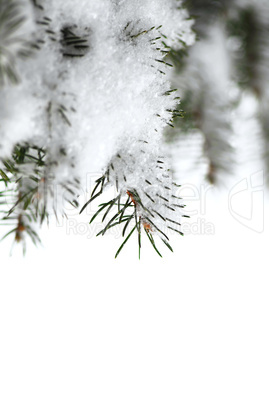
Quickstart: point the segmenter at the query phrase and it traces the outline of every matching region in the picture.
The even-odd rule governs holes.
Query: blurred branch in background
[[[175,51],[171,56],[176,68],[172,75],[173,85],[179,89],[184,118],[177,121],[175,130],[166,130],[166,137],[173,160],[175,170],[180,180],[195,175],[197,181],[206,180],[213,184],[222,184],[237,171],[238,166],[254,160],[259,164],[262,162],[268,179],[269,173],[269,19],[269,3],[265,1],[230,0],[224,1],[203,0],[205,1],[189,0],[184,3],[195,20],[194,29],[197,35],[197,41],[188,51],[187,56]],[[247,126],[244,122],[251,117],[252,123]]]

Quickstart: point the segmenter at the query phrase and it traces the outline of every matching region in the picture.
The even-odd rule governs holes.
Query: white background
[[[229,209],[229,196],[232,186],[220,192],[198,188],[198,197],[186,202],[193,214],[189,226],[189,233],[184,237],[172,236],[173,254],[160,245],[162,260],[153,250],[147,239],[143,238],[142,255],[139,262],[136,237],[129,242],[115,261],[114,255],[121,241],[112,235],[95,238],[92,231],[83,235],[70,230],[67,226],[42,230],[43,247],[36,249],[29,246],[26,258],[21,258],[19,249],[14,250],[13,257],[9,258],[9,242],[1,243],[0,296],[0,402],[35,401],[147,402],[152,401],[174,402],[269,401],[269,332],[268,317],[269,303],[268,246],[268,208],[262,186],[255,188],[262,191],[253,194],[251,186],[233,199],[235,215],[240,213],[248,224],[257,228],[258,232],[238,222],[239,215],[233,217]],[[214,234],[205,234],[205,228],[209,223],[214,229]],[[235,186],[241,179],[252,185],[248,174],[236,180]],[[88,216],[79,216],[80,222],[88,222]]]

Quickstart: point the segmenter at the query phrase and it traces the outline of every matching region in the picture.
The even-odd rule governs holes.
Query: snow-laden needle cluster
[[[173,67],[166,58],[171,48],[180,49],[193,43],[192,22],[180,1],[174,0],[97,0],[46,0],[0,0],[0,122],[0,146],[1,172],[3,183],[13,189],[11,205],[6,211],[5,219],[18,222],[12,230],[21,239],[28,228],[35,240],[38,236],[30,221],[42,222],[51,213],[64,214],[65,202],[77,204],[80,190],[86,190],[88,173],[110,172],[109,182],[118,187],[119,194],[127,194],[135,207],[136,213],[147,233],[157,231],[165,240],[167,227],[177,230],[182,213],[171,187],[170,173],[163,165],[162,150],[162,131],[168,125],[172,125],[173,118],[177,113],[178,97],[171,88],[167,72]]]

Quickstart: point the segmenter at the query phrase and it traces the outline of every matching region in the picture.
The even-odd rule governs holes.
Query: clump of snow
[[[172,96],[164,95],[171,89],[167,74],[171,67],[165,61],[165,46],[181,47],[193,43],[194,36],[191,30],[192,23],[181,2],[174,0],[163,1],[159,0],[86,0],[74,2],[74,0],[49,0],[45,2],[36,1],[29,14],[29,19],[35,20],[35,31],[31,37],[38,48],[33,56],[25,61],[17,60],[20,82],[17,86],[1,88],[0,127],[0,158],[8,158],[15,144],[26,142],[39,146],[46,150],[49,169],[46,173],[56,184],[79,182],[83,188],[86,184],[87,173],[104,170],[117,152],[125,146],[130,138],[137,143],[142,139],[148,139],[150,153],[158,156],[162,131],[171,118],[171,112],[176,106],[178,101]],[[137,161],[132,167],[143,165],[139,148],[132,154]],[[130,177],[130,186],[139,188],[140,174]],[[24,0],[28,8],[32,2]]]

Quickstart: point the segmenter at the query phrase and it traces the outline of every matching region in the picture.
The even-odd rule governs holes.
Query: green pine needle
[[[117,258],[117,257],[124,246],[129,239],[136,228],[136,226],[134,226],[130,233],[128,235],[119,248],[115,255],[115,258]]]
[[[126,237],[123,242],[115,255],[116,258],[134,231],[137,230],[138,248],[138,256],[141,257],[142,239],[141,226],[143,225],[146,234],[152,246],[159,256],[163,257],[156,246],[151,230],[153,230],[160,233],[162,241],[169,250],[173,252],[173,250],[169,243],[169,240],[165,233],[156,226],[148,216],[148,215],[153,216],[153,214],[144,206],[138,193],[135,189],[132,189],[126,193],[126,200],[122,199],[125,197],[121,193],[111,200],[107,202],[99,204],[99,207],[90,220],[90,225],[102,212],[101,222],[104,222],[108,219],[103,229],[98,232],[96,236],[104,235],[110,229],[116,227],[122,227],[122,237]],[[84,205],[81,210],[80,213],[84,211],[87,205],[102,194],[104,189],[109,181],[109,176],[107,172],[98,179],[89,199]],[[127,236],[126,233],[129,226],[132,221],[134,222],[134,226]],[[146,217],[141,216],[141,208],[145,213]],[[167,219],[159,215],[163,221]],[[137,206],[139,206],[139,212],[138,214]],[[112,163],[110,166],[113,169]],[[110,213],[113,216],[109,217]]]

